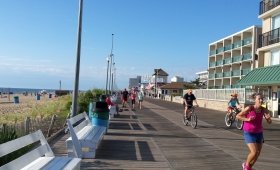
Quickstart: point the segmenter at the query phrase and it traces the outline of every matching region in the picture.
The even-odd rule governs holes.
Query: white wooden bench
[[[67,148],[68,152],[68,156],[72,156],[71,157],[75,156],[81,158],[95,158],[96,150],[98,147],[106,131],[106,127],[100,126],[93,126],[86,113],[85,112],[80,114],[79,114],[67,120],[68,127],[70,132],[70,136],[66,141]]]
[[[79,170],[80,166],[81,159],[77,158],[64,157],[60,157],[54,156],[54,154],[50,147],[40,129],[38,131],[11,141],[4,143],[0,145],[0,157],[1,157],[18,150],[28,145],[32,144],[36,142],[39,144],[33,147],[37,147],[36,148],[28,152],[16,159],[11,161],[8,163],[0,167],[0,170],[19,170],[17,169],[26,170],[35,170],[60,169],[68,170],[72,169]]]

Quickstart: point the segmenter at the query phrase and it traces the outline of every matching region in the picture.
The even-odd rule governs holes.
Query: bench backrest
[[[73,128],[76,133],[78,132],[86,126],[89,125],[91,125],[91,123],[88,116],[87,116],[86,112],[82,112],[84,113],[81,113],[69,119],[68,119],[70,123],[73,127]]]
[[[39,157],[46,156],[53,157],[54,155],[41,130],[38,130],[38,131],[11,141],[4,143],[0,145],[0,157],[4,156],[8,154],[18,150],[24,147],[34,143],[37,142],[39,143],[39,146],[32,150],[33,151],[28,152],[20,157],[0,167],[0,169],[19,169],[27,165],[35,160]]]

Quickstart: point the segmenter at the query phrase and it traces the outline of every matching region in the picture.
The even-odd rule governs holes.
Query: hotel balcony
[[[276,7],[279,7],[280,3],[280,0],[264,0],[260,2],[259,9],[259,15],[261,15],[271,10],[275,10]]]
[[[259,39],[258,48],[260,48],[270,45],[274,44],[279,42],[280,38],[280,28],[279,28],[272,30],[268,32],[264,33],[263,34],[259,36]]]

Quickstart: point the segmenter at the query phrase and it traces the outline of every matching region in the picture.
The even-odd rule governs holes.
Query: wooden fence
[[[27,117],[24,121],[20,122],[16,122],[13,124],[8,125],[6,124],[0,124],[0,131],[1,133],[4,129],[9,131],[10,130],[14,129],[15,130],[18,137],[21,136],[28,134],[35,131],[39,129],[41,129],[45,137],[49,137],[61,129],[63,129],[65,125],[66,117],[56,116],[58,115],[53,115],[49,117],[39,117],[33,118]]]

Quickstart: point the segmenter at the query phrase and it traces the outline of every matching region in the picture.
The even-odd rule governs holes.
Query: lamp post
[[[107,62],[107,69],[106,82],[106,89],[105,93],[107,96],[108,92],[108,78],[109,64],[110,58],[108,57],[106,58]]]
[[[155,96],[157,99],[157,85],[158,73],[158,69],[156,69],[155,82]]]
[[[113,68],[112,77],[111,90],[111,96],[113,93],[114,88],[113,90],[113,88],[115,80],[114,81],[115,71],[114,73],[115,67],[115,61],[113,64],[112,70]]]
[[[113,38],[114,34],[112,34],[112,44],[110,56],[110,66],[109,71],[110,69],[109,78],[109,94],[111,94],[111,88],[110,90],[111,86],[111,82],[113,78],[111,75],[112,75],[112,70],[113,56]]]
[[[83,4],[83,0],[80,0],[79,7],[78,25],[78,34],[77,51],[76,68],[75,80],[74,87],[72,103],[72,108],[71,117],[74,117],[77,113],[77,104],[78,98],[79,80],[80,63],[80,59],[81,43],[81,39],[82,21],[82,14]]]

